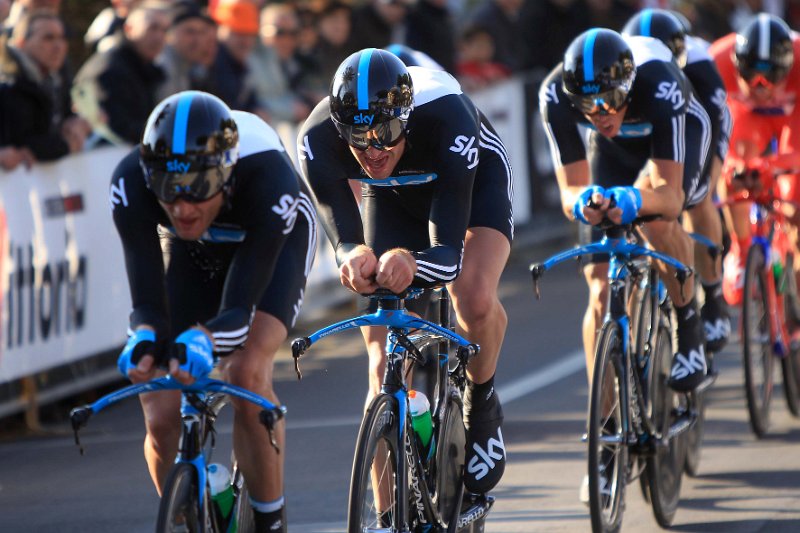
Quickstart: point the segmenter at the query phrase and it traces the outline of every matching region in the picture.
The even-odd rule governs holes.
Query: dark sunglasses
[[[386,150],[397,145],[402,139],[404,135],[407,122],[399,118],[392,118],[387,121],[376,124],[374,127],[358,125],[347,125],[334,120],[334,122],[340,134],[349,145],[361,151],[367,150],[371,146],[379,150]]]
[[[206,201],[217,195],[223,188],[229,179],[234,167],[230,166],[223,167],[213,166],[194,171],[179,173],[172,171],[148,168],[142,163],[147,186],[161,202],[170,204],[182,199],[192,203],[198,203]]]
[[[613,115],[618,113],[628,102],[628,93],[620,89],[614,89],[601,93],[586,95],[576,95],[567,93],[573,105],[582,113],[589,116],[600,115]]]

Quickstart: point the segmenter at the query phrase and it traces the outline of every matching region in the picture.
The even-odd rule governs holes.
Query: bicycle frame
[[[769,309],[774,310],[769,315],[770,341],[774,355],[785,358],[789,353],[789,345],[790,338],[784,314],[783,293],[776,288],[775,277],[772,270],[775,254],[784,265],[790,247],[785,226],[787,221],[780,209],[781,204],[794,205],[793,202],[775,197],[771,190],[758,193],[748,190],[736,194],[721,204],[728,205],[747,202],[751,202],[750,217],[752,236],[751,246],[761,247],[765,261],[763,274],[766,282]]]
[[[665,444],[667,440],[688,429],[692,419],[681,419],[671,427],[668,435],[661,435],[648,418],[639,416],[631,418],[631,393],[635,394],[639,413],[643,412],[642,386],[637,372],[632,372],[631,349],[631,326],[627,308],[630,287],[629,280],[635,272],[634,258],[647,257],[661,261],[675,269],[677,277],[682,286],[693,271],[674,258],[645,247],[630,241],[629,236],[632,231],[632,225],[607,228],[602,241],[580,246],[554,255],[543,262],[531,265],[535,292],[539,298],[538,280],[541,276],[556,265],[572,258],[578,258],[584,255],[604,253],[609,255],[608,279],[609,283],[608,309],[604,322],[613,321],[619,325],[621,333],[624,360],[622,365],[623,383],[629,384],[621,390],[622,425],[623,435],[633,435],[634,439],[624,444],[629,445],[643,444],[631,429],[643,423],[645,434],[655,437],[655,444]],[[629,390],[632,384],[634,390]]]
[[[198,501],[201,506],[201,523],[206,523],[210,516],[206,495],[207,467],[214,444],[214,431],[213,424],[220,410],[225,404],[224,395],[236,397],[259,406],[263,409],[260,416],[261,421],[269,430],[271,444],[277,447],[272,431],[275,423],[285,415],[287,409],[283,406],[277,406],[259,395],[240,387],[213,378],[202,378],[189,385],[185,385],[169,376],[164,376],[146,382],[129,385],[102,397],[93,403],[72,409],[70,416],[76,443],[80,448],[80,454],[84,452],[79,440],[78,432],[93,415],[118,402],[130,397],[158,391],[177,390],[182,392],[181,412],[182,428],[178,453],[175,463],[189,463],[196,469],[198,484]],[[211,446],[206,448],[205,444],[208,434],[212,435]]]
[[[448,400],[448,377],[463,371],[469,359],[478,353],[479,347],[447,328],[410,314],[405,308],[405,300],[420,297],[423,289],[412,289],[401,295],[382,292],[369,296],[378,301],[377,312],[341,321],[321,329],[306,337],[293,340],[292,349],[298,379],[302,376],[299,367],[299,358],[312,344],[325,337],[362,326],[388,326],[386,349],[386,366],[380,394],[392,396],[397,402],[399,425],[395,437],[397,449],[406,452],[397,454],[395,470],[397,479],[396,484],[404,490],[409,487],[409,473],[413,495],[413,504],[417,519],[426,531],[443,531],[447,528],[442,517],[438,513],[425,478],[425,467],[415,440],[409,427],[411,418],[408,409],[408,389],[405,376],[406,364],[409,360],[424,364],[420,351],[431,345],[438,345],[437,378],[437,395],[432,406],[432,416],[437,427]],[[457,518],[451,517],[449,531],[455,531],[454,526],[464,527],[482,518],[488,511],[493,501],[492,497],[487,497]],[[449,294],[441,288],[439,319],[442,324],[449,324]],[[408,517],[409,495],[405,494],[397,500],[398,516]],[[453,370],[448,369],[450,360],[447,346],[452,342],[458,347],[456,357],[458,364]],[[412,330],[419,332],[409,336]]]

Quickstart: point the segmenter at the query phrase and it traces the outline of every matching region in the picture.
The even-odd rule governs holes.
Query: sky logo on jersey
[[[183,174],[187,173],[191,165],[190,163],[186,162],[182,162],[178,160],[167,161],[166,165],[167,171],[170,172],[182,173]]]
[[[685,100],[677,82],[664,81],[664,82],[659,83],[657,92],[655,96],[656,98],[668,101],[672,104],[673,109],[677,110],[681,108],[685,105]]]
[[[359,125],[372,125],[374,119],[374,115],[370,114],[370,115],[360,113],[354,116],[354,124]]]
[[[467,137],[463,135],[460,135],[455,138],[453,146],[449,147],[450,151],[458,153],[462,156],[466,157],[468,164],[467,168],[471,169],[477,166],[479,161],[479,153],[478,148],[473,146],[476,139],[475,137]]]
[[[596,94],[600,92],[600,88],[599,84],[585,84],[581,87],[583,94]]]

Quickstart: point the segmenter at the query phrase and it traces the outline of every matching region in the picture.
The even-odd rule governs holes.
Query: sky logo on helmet
[[[372,125],[374,118],[374,114],[366,114],[360,113],[354,116],[354,124],[359,125]]]
[[[586,83],[588,84],[584,84],[581,88],[583,92],[583,94],[596,94],[600,92],[600,85],[598,84],[592,84]]]
[[[187,173],[191,165],[190,163],[186,162],[182,162],[178,160],[173,160],[166,163],[166,168],[168,172],[182,173],[183,174]]]

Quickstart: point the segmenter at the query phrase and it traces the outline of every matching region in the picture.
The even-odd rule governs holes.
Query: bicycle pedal
[[[482,494],[465,493],[462,503],[462,510],[459,516],[456,531],[459,533],[483,533],[484,529],[485,519],[495,500],[493,496]]]

